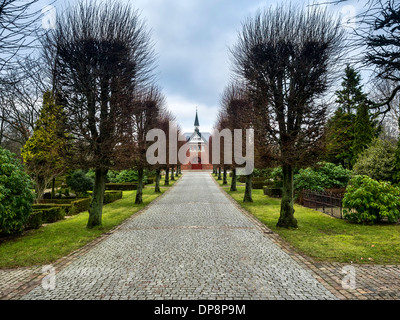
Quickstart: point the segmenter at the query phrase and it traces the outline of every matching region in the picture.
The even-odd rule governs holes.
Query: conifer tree
[[[369,103],[366,95],[363,91],[360,74],[351,66],[347,64],[342,84],[342,89],[336,92],[338,107],[333,117],[327,122],[327,160],[334,163],[340,163],[345,167],[350,168],[354,165],[357,155],[372,141],[373,135],[373,125],[370,118],[369,111]]]
[[[26,143],[22,150],[22,156],[28,171],[32,176],[35,183],[35,189],[37,196],[37,200],[41,199],[45,190],[53,178],[63,173],[66,167],[66,154],[68,147],[68,135],[64,130],[63,122],[65,118],[62,106],[56,105],[53,93],[48,91],[44,95],[42,108],[34,130],[33,136]]]

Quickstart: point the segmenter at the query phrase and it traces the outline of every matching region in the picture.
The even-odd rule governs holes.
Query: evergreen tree
[[[374,127],[369,114],[369,105],[367,96],[363,91],[360,74],[351,66],[347,64],[342,84],[342,89],[336,92],[338,107],[333,117],[328,121],[327,126],[326,157],[328,161],[338,164],[342,164],[345,168],[351,168],[355,162],[357,157],[368,145],[372,141],[374,133]]]
[[[358,106],[357,113],[355,120],[354,138],[352,147],[353,159],[352,166],[356,161],[357,157],[370,145],[374,137],[374,129],[373,124],[371,120],[367,103],[363,103]]]
[[[44,191],[48,186],[51,180],[56,176],[62,173],[66,169],[65,159],[68,143],[68,135],[64,130],[64,116],[63,107],[55,104],[54,95],[50,92],[45,92],[43,100],[43,106],[36,124],[33,135],[26,143],[22,150],[22,156],[26,166],[27,170],[32,176],[35,183],[35,189],[37,196],[37,200],[40,200],[43,195]]]

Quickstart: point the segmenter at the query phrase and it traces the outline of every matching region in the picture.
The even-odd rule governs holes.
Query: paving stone
[[[270,239],[232,203],[213,181],[209,174],[201,173],[186,173],[173,189],[164,197],[138,216],[126,223],[109,237],[62,269],[56,276],[56,286],[54,290],[46,290],[39,286],[23,297],[23,299],[121,299],[202,299],[206,296],[211,299],[223,299],[239,297],[246,299],[264,299],[273,293],[275,299],[337,299],[332,293],[314,278],[313,273],[306,269],[278,246]],[[270,291],[279,287],[280,291]],[[100,287],[103,295],[99,296]]]

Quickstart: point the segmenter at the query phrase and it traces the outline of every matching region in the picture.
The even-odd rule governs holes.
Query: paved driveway
[[[64,268],[56,276],[55,287],[49,282],[50,289],[38,286],[22,299],[199,299],[335,299],[334,295],[324,287],[306,267],[296,261],[265,235],[256,224],[239,210],[219,188],[208,173],[187,172],[171,190],[142,213],[130,220],[99,244]]]

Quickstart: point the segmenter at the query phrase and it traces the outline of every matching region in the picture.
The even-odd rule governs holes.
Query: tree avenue
[[[246,82],[247,89],[260,113],[268,115],[262,129],[268,138],[269,149],[274,151],[273,157],[281,164],[283,171],[283,196],[278,227],[297,227],[297,221],[294,217],[293,200],[293,180],[294,168],[306,163],[308,165],[317,159],[321,145],[327,106],[320,102],[330,83],[332,71],[340,56],[344,34],[338,21],[333,19],[325,10],[317,6],[301,9],[292,5],[282,5],[274,9],[267,9],[244,21],[237,44],[232,48],[233,68],[238,77]]]
[[[66,10],[57,20],[57,28],[47,34],[43,42],[45,56],[51,69],[52,78],[57,104],[63,104],[67,120],[66,125],[74,140],[75,166],[84,169],[94,168],[95,172],[95,182],[89,214],[88,229],[102,224],[102,210],[107,172],[112,168],[121,169],[129,169],[134,148],[132,121],[135,109],[135,91],[139,87],[143,88],[150,83],[154,59],[150,37],[137,12],[129,5],[111,1],[103,3],[82,2]]]

